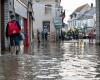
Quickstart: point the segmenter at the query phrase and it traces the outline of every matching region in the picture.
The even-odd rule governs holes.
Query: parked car
[[[74,37],[65,35],[65,40],[72,40],[73,38]]]

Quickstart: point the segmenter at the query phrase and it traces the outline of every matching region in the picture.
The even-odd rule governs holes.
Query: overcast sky
[[[95,7],[95,0],[61,0],[61,6],[63,6],[63,7],[66,11],[66,17],[64,21],[65,21],[66,24],[67,22],[68,18],[69,20],[69,15],[78,7],[85,4],[86,3],[90,4],[93,3]]]

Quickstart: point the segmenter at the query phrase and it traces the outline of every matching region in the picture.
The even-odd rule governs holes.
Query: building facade
[[[79,7],[70,15],[70,19],[68,21],[68,27],[71,28],[79,28],[77,27],[82,28],[82,26],[83,20],[79,18],[82,16],[83,16],[84,13],[90,9],[90,6],[87,4],[85,4]]]
[[[33,41],[33,13],[32,4],[32,0],[14,0],[14,8],[17,21],[20,23],[22,32],[23,33],[25,34],[25,39],[23,43],[22,42],[22,47],[28,48],[31,44]]]
[[[100,0],[96,0],[96,43],[100,45]]]
[[[1,17],[0,20],[1,18],[1,24],[0,25],[2,26],[0,30],[1,30],[1,37],[0,35],[1,42],[0,40],[1,44],[1,48],[0,46],[1,50],[1,53],[5,53],[2,51],[5,51],[9,46],[9,42],[6,38],[6,34],[5,36],[6,31],[6,27],[8,20],[9,22],[10,16],[10,15],[14,14],[15,15],[18,22],[20,23],[22,31],[25,35],[25,39],[23,45],[23,46],[28,47],[30,46],[28,45],[32,44],[29,42],[32,42],[32,36],[29,36],[33,33],[31,31],[31,34],[29,33],[31,29],[29,29],[33,27],[32,22],[33,24],[32,20],[33,22],[33,16],[32,12],[33,14],[32,9],[32,0],[1,0],[0,3],[1,14],[0,12]],[[28,5],[31,4],[31,6]],[[31,22],[31,23],[28,22],[32,21]]]
[[[56,31],[55,27],[54,22],[55,17],[60,13],[56,11],[58,11],[58,5],[60,4],[60,0],[33,0],[33,4],[34,16],[35,20],[33,24],[34,26],[34,36],[37,40],[37,31],[38,29],[40,33],[44,31],[47,31],[48,33],[48,38],[50,41],[55,40],[56,36]]]
[[[88,5],[86,5],[84,6],[84,5],[76,9],[75,11],[78,9],[80,9],[80,11],[78,10],[80,12],[74,12],[70,17],[72,18],[68,21],[69,25],[69,28],[72,28],[70,27],[75,28],[76,28],[80,30],[80,31],[86,35],[90,34],[88,33],[91,32],[92,29],[96,27],[95,22],[96,24],[96,21],[94,17],[96,16],[96,9],[93,5],[92,3],[91,6],[90,5],[87,9],[85,8],[83,12],[82,12],[80,8],[84,7],[83,8],[86,6]],[[94,32],[94,34],[95,34],[95,33]]]
[[[23,32],[25,35],[28,35],[28,34],[26,34],[26,31],[25,30],[29,26],[25,24],[28,23],[28,19],[27,19],[27,6],[28,6],[28,1],[25,0],[14,0],[14,11],[15,13],[14,13],[16,17],[16,19],[19,23],[21,27],[21,32]],[[25,43],[26,44],[27,43],[28,44],[28,38],[26,42],[26,39],[25,40],[24,42],[21,42],[21,48],[23,48]],[[25,46],[27,46],[25,45]],[[25,37],[26,38],[26,37]]]
[[[1,0],[1,49],[1,53],[5,53],[3,52],[2,51],[4,51],[6,49],[7,45],[6,46],[7,41],[5,36],[6,26],[6,25],[9,20],[9,16],[12,12],[12,8],[9,6],[13,6],[11,4],[11,0]]]
[[[0,24],[0,55],[1,53],[1,22]],[[0,23],[1,21],[1,0],[0,1]]]

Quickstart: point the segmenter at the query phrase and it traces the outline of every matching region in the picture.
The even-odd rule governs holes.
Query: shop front
[[[23,40],[21,43],[21,48],[23,49],[27,48],[29,44],[28,33],[28,26],[27,22],[28,24],[27,15],[27,5],[26,4],[24,5],[20,2],[16,0],[14,2],[15,13],[16,17],[16,18],[19,23],[21,26],[21,31],[25,36],[24,42]]]

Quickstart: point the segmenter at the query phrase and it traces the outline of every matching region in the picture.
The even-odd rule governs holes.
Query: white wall
[[[40,2],[36,3],[37,2],[33,1],[33,8],[35,21],[33,23],[33,27],[35,35],[36,35],[37,31],[38,28],[40,32],[41,31],[42,31],[43,26],[42,22],[45,21],[50,21],[50,32],[55,32],[55,28],[54,25],[53,20],[55,16],[55,0],[40,0]],[[51,14],[47,15],[45,15],[45,5],[50,5],[48,4],[52,5]]]
[[[95,20],[93,19],[88,19],[88,27],[94,27],[95,23]]]

